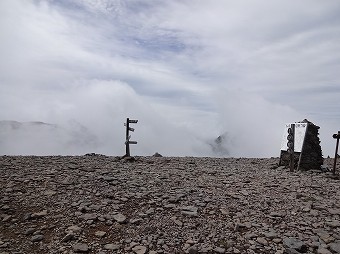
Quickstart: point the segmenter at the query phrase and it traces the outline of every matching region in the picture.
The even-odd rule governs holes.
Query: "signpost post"
[[[336,164],[338,155],[339,140],[340,138],[340,132],[339,130],[337,134],[333,134],[333,138],[336,139],[337,139],[336,144],[335,155],[334,160],[333,171],[333,175],[335,175]]]
[[[294,170],[294,148],[295,130],[295,124],[291,124],[291,127],[287,129],[288,134],[287,139],[288,140],[287,145],[288,149],[287,150],[290,156],[290,171],[293,172]]]
[[[129,135],[129,131],[134,132],[135,129],[130,127],[129,124],[132,123],[136,123],[139,121],[137,120],[130,120],[128,117],[125,124],[124,124],[126,127],[126,139],[125,143],[126,147],[126,152],[125,157],[130,157],[130,146],[128,145],[133,144],[137,144],[137,141],[130,141],[131,136]]]

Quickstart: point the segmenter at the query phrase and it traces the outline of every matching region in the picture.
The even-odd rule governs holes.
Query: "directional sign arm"
[[[125,144],[137,144],[139,142],[135,141],[126,141]]]

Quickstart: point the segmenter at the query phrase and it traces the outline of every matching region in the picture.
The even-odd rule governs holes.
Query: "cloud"
[[[94,80],[74,83],[69,86],[67,91],[46,91],[42,97],[29,105],[23,117],[27,115],[40,119],[44,122],[54,124],[34,125],[20,125],[17,131],[11,132],[12,129],[0,132],[2,139],[1,149],[3,154],[12,154],[16,152],[23,154],[30,154],[35,152],[39,154],[79,154],[87,152],[94,152],[106,154],[124,155],[125,129],[123,125],[128,115],[131,119],[138,119],[139,123],[135,127],[135,132],[131,135],[140,143],[135,147],[130,149],[136,154],[143,155],[150,155],[156,152],[168,155],[195,155],[199,152],[211,153],[208,146],[204,141],[192,135],[189,130],[178,127],[147,102],[144,98],[136,94],[134,90],[125,83],[114,81],[107,81]],[[45,111],[39,110],[40,105],[45,105]],[[20,114],[20,108],[12,110]],[[15,145],[21,148],[15,151]],[[62,151],[63,145],[68,149]],[[39,96],[31,94],[35,99]],[[42,132],[37,129],[41,127]]]
[[[329,154],[333,148],[333,141],[327,138],[332,129],[336,129],[339,121],[339,106],[337,89],[339,81],[339,2],[331,0],[324,4],[317,1],[290,2],[278,0],[271,2],[261,0],[251,1],[176,1],[165,2],[153,1],[144,2],[136,1],[103,0],[43,1],[3,0],[0,4],[1,54],[0,67],[0,120],[43,121],[70,129],[69,121],[75,121],[96,137],[96,144],[89,148],[99,152],[121,154],[123,139],[120,128],[126,117],[137,117],[140,121],[133,136],[140,142],[132,148],[139,154],[149,154],[157,152],[169,155],[190,155],[209,156],[213,155],[208,144],[221,134],[228,133],[231,156],[277,156],[284,122],[298,121],[307,118],[320,125],[325,153]],[[261,130],[266,125],[266,136],[252,135],[254,131]]]

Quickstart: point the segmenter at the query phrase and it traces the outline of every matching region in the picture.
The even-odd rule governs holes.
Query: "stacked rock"
[[[304,143],[302,150],[302,154],[300,164],[300,168],[303,170],[316,169],[320,169],[323,164],[323,160],[322,151],[320,144],[319,133],[318,131],[320,127],[319,127],[306,119],[301,122],[309,124],[308,125]]]
[[[294,152],[294,169],[298,168],[301,170],[305,170],[320,169],[323,164],[323,159],[321,145],[320,147],[319,131],[318,131],[320,127],[314,124],[306,119],[297,123],[307,123],[307,128],[301,154],[300,152]],[[289,166],[290,161],[290,157],[288,151],[281,151],[280,165]]]

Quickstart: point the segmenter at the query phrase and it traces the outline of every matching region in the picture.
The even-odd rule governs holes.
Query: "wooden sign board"
[[[305,123],[294,123],[295,124],[295,128],[294,147],[294,152],[301,152],[306,134],[307,126],[309,124]],[[282,140],[281,145],[281,151],[287,151],[288,148],[287,145],[288,128],[290,128],[292,124],[292,123],[287,123],[289,124],[285,124],[285,126]]]

